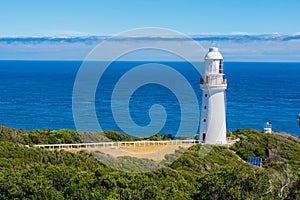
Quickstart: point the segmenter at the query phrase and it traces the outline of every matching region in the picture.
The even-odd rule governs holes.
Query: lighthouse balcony
[[[202,85],[206,84],[207,85],[227,85],[227,79],[213,79],[207,78],[205,79],[201,78],[200,80],[200,84]]]
[[[218,90],[222,91],[226,89],[227,87],[227,79],[211,79],[205,80],[201,79],[200,82],[200,88],[203,90]]]

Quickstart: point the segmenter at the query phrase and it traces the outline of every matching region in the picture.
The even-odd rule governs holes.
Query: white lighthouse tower
[[[225,99],[225,90],[227,87],[227,81],[224,77],[223,70],[223,58],[217,47],[211,47],[205,57],[205,61],[204,76],[200,81],[200,87],[203,92],[202,103],[201,115],[200,132],[200,140],[205,143],[212,144],[227,144],[226,135],[226,122]]]

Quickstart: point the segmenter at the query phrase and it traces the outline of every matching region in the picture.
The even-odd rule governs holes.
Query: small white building
[[[272,133],[272,123],[270,122],[266,122],[264,128],[264,133]]]
[[[204,77],[200,81],[200,87],[203,92],[201,113],[200,132],[200,141],[210,144],[227,144],[226,133],[226,121],[225,98],[225,91],[227,87],[227,81],[224,77],[223,70],[223,58],[217,47],[211,47],[205,57],[205,62]]]

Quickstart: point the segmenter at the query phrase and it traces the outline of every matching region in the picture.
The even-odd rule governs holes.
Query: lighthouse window
[[[203,119],[203,122],[206,122],[206,119]]]
[[[205,105],[204,108],[205,109],[208,107]]]
[[[205,97],[207,97],[207,94],[205,94]]]
[[[223,73],[223,68],[222,70],[223,63],[222,65],[222,60],[220,60],[219,67],[219,73]]]

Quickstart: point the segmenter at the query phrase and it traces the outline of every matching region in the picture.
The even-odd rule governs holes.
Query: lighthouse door
[[[202,141],[205,142],[206,137],[206,133],[202,133]]]

